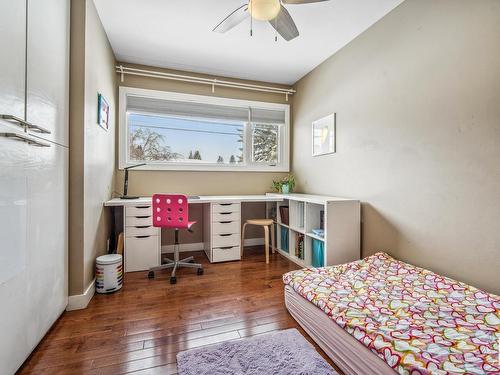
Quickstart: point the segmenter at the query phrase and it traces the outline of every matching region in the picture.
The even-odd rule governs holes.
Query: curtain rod
[[[282,88],[237,82],[233,81],[221,80],[213,78],[207,78],[163,72],[159,71],[141,69],[129,67],[122,65],[116,65],[116,72],[120,73],[122,83],[124,80],[124,75],[128,74],[129,75],[141,76],[145,77],[166,79],[178,81],[203,84],[212,86],[212,92],[215,92],[215,87],[217,86],[235,88],[246,90],[274,93],[284,94],[288,102],[288,95],[292,95],[297,91],[291,88]]]

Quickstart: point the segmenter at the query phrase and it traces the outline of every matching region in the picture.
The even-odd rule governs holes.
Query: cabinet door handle
[[[5,120],[8,121],[17,123],[20,126],[29,130],[36,131],[34,132],[46,134],[50,134],[52,133],[48,130],[40,126],[31,123],[13,115],[1,114],[0,113],[0,118]]]
[[[140,238],[138,239],[147,238],[151,237],[148,235],[142,235],[144,236],[135,236],[135,238]]]
[[[31,137],[19,133],[3,132],[0,135],[2,137],[8,138],[19,141],[27,143],[27,144],[39,147],[48,147],[52,146],[49,143],[43,142]]]

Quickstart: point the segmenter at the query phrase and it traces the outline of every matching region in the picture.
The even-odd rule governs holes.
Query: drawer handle
[[[34,131],[38,133],[48,134],[52,134],[49,130],[45,129],[42,127],[33,124],[20,118],[13,115],[4,114],[0,114],[0,118],[9,121],[17,123],[20,127],[24,127],[26,129]]]
[[[146,235],[142,235],[144,236],[135,236],[135,238],[139,238],[140,239],[144,238],[148,238],[152,236]]]
[[[233,248],[233,246],[229,246],[225,247],[220,247],[221,250],[228,250]]]
[[[146,209],[152,207],[150,206],[135,206],[136,209]]]
[[[142,219],[148,218],[151,216],[147,215],[149,216],[135,216],[135,218]]]
[[[146,228],[150,228],[152,226],[135,226],[135,228],[142,229]]]
[[[223,215],[228,215],[233,213],[231,212],[221,212],[218,214]]]
[[[234,203],[220,203],[221,206],[229,206],[233,204]]]
[[[221,221],[220,224],[228,224],[232,223],[232,221]]]
[[[220,236],[225,237],[234,235],[232,234],[220,234]]]
[[[45,142],[39,141],[29,136],[18,133],[6,132],[4,133],[0,133],[0,136],[3,137],[27,143],[27,144],[39,147],[50,147],[50,144]]]

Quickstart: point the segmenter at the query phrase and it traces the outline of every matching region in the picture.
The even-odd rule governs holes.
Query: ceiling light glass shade
[[[252,17],[257,20],[264,21],[268,21],[274,19],[278,14],[280,12],[281,6],[280,0],[250,0],[248,6],[250,12]]]

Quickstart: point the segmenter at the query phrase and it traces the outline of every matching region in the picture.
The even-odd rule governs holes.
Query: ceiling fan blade
[[[278,15],[275,19],[268,21],[287,42],[299,36],[299,32],[291,16],[287,10],[281,5],[281,9]]]
[[[218,24],[214,27],[213,31],[221,33],[224,33],[231,29],[240,23],[249,16],[248,5],[244,4],[232,12]]]
[[[303,4],[320,2],[329,1],[327,0],[282,0],[282,3],[287,4]]]

